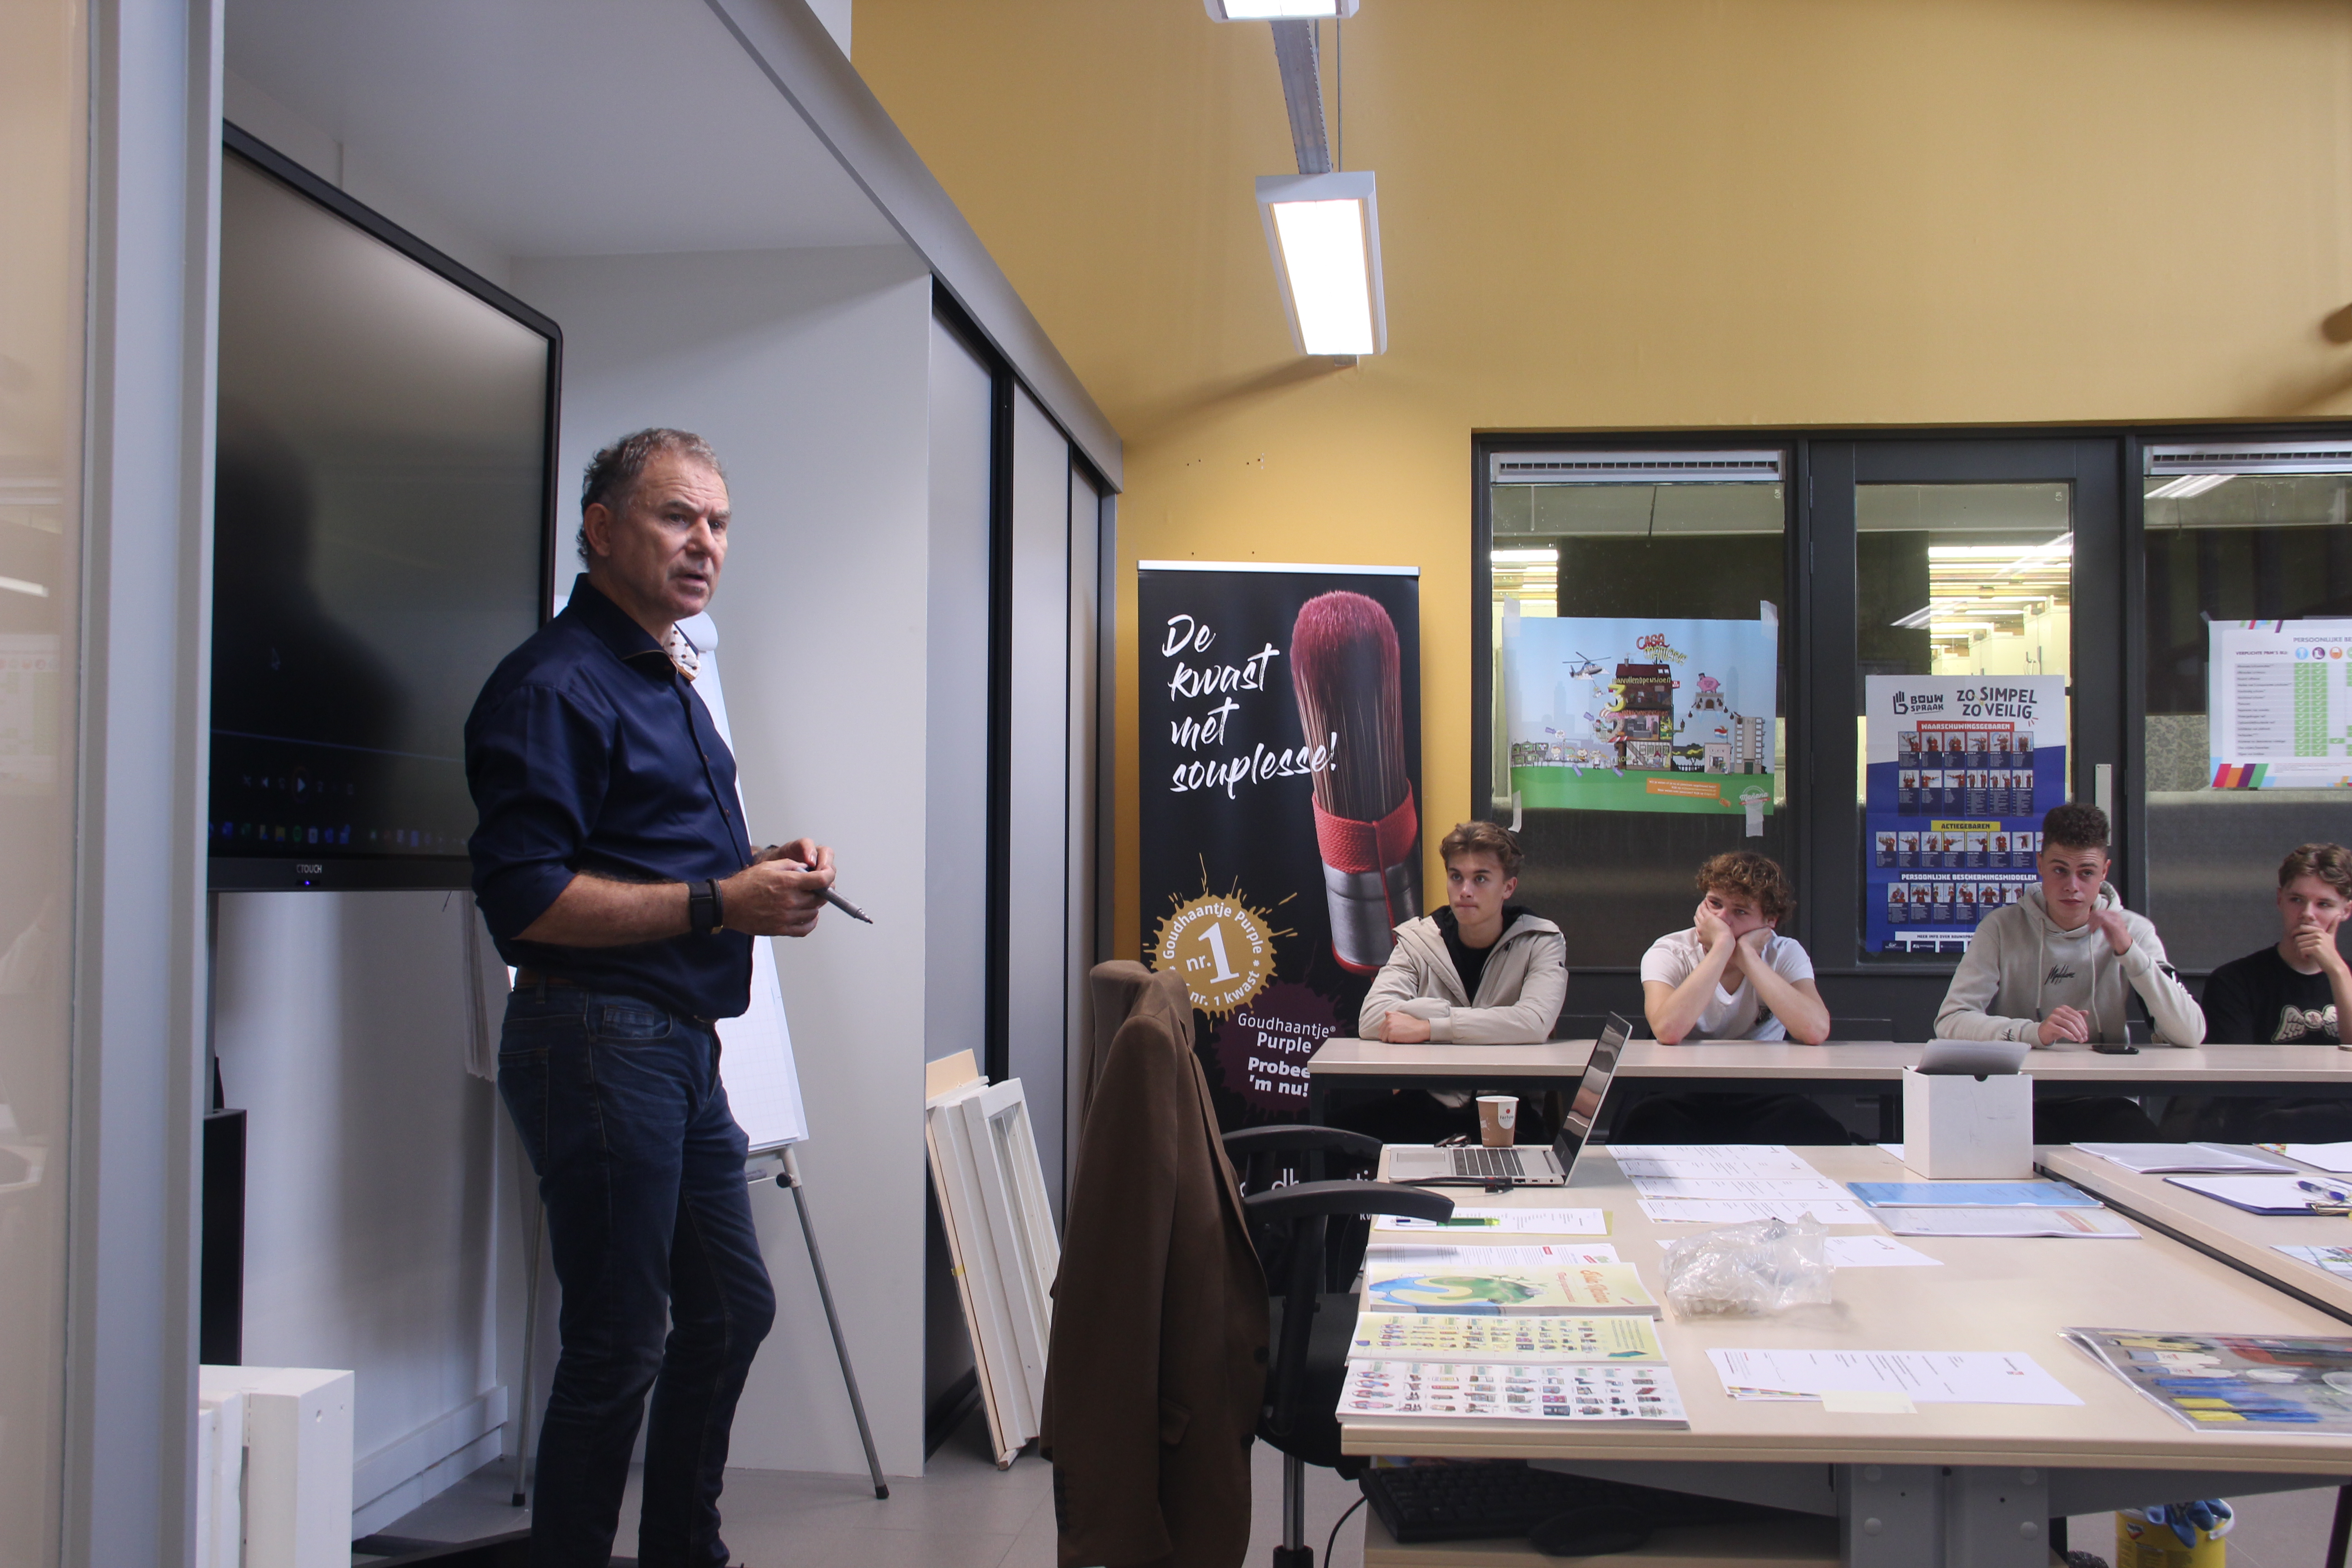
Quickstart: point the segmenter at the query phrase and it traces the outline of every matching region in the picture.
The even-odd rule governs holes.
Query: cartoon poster
[[[1747,812],[1754,833],[1773,806],[1779,623],[1769,613],[1753,621],[1521,616],[1506,609],[1503,643],[1510,785],[1523,808],[1699,813]]]
[[[1200,1052],[1223,1127],[1306,1118],[1308,1058],[1328,1037],[1354,1035],[1361,999],[1391,949],[1393,927],[1427,910],[1421,878],[1424,831],[1445,832],[1422,821],[1417,573],[1413,569],[1147,562],[1139,571],[1141,930],[1150,967],[1183,974],[1199,1015]]]
[[[1984,917],[2036,885],[2041,817],[2067,798],[2065,678],[2055,676],[1868,676],[1865,682],[1866,744],[1864,944],[1866,952],[1959,955]]]

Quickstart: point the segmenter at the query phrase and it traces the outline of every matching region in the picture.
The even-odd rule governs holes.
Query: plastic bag
[[[1678,1318],[1770,1315],[1801,1306],[1829,1304],[1832,1299],[1826,1228],[1810,1214],[1794,1223],[1773,1218],[1717,1227],[1671,1243],[1665,1247],[1663,1269],[1666,1299]]]

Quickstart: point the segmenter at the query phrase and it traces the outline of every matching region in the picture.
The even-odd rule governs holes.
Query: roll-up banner
[[[1140,924],[1151,969],[1182,973],[1199,1014],[1201,1053],[1224,1128],[1305,1116],[1307,1059],[1328,1037],[1354,1035],[1360,999],[1392,947],[1392,927],[1424,912],[1418,637],[1418,568],[1145,561],[1139,568]]]

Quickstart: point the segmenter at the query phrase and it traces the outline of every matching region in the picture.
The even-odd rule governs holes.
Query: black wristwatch
[[[707,879],[688,884],[689,923],[693,933],[698,935],[712,934],[723,928],[723,903],[717,880]]]

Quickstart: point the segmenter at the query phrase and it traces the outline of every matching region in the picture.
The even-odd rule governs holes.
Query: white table
[[[2106,1055],[2079,1044],[2031,1050],[2024,1067],[2040,1093],[2105,1092],[2119,1095],[2254,1092],[2352,1098],[2352,1054],[2328,1047],[2257,1045],[2192,1047],[2144,1047],[2135,1055]],[[1706,1086],[1894,1097],[1904,1068],[1917,1063],[1923,1045],[1832,1041],[1816,1047],[1781,1042],[1716,1042],[1667,1046],[1654,1040],[1633,1040],[1626,1045],[1618,1070],[1619,1109],[1645,1091]],[[1403,1045],[1335,1037],[1318,1049],[1309,1062],[1309,1119],[1324,1121],[1333,1091],[1405,1088],[1536,1093],[1562,1088],[1584,1070],[1593,1041],[1575,1040],[1518,1046]]]
[[[1343,1446],[1349,1453],[1526,1458],[1587,1474],[1796,1509],[1838,1521],[1843,1562],[1856,1568],[1921,1568],[1924,1542],[1943,1542],[1942,1568],[2043,1568],[2047,1520],[2178,1498],[2305,1489],[2352,1478],[2352,1436],[2269,1431],[2221,1434],[2189,1429],[2059,1338],[2067,1326],[2335,1335],[2342,1323],[2231,1266],[2152,1231],[2132,1241],[1905,1238],[1943,1267],[1841,1269],[1833,1306],[1776,1318],[1664,1322],[1661,1331],[1691,1423],[1687,1431],[1427,1419],[1345,1420]],[[2025,1351],[2085,1402],[2078,1407],[1925,1405],[1914,1415],[1828,1415],[1816,1404],[1736,1402],[1725,1395],[1705,1352],[1711,1347]],[[1580,1162],[1572,1186],[1479,1196],[1479,1204],[1608,1208],[1613,1246],[1655,1289],[1662,1285],[1660,1241],[1697,1228],[1647,1221],[1613,1161],[1600,1153]],[[1822,1173],[1836,1181],[1916,1179],[1881,1149],[1853,1147],[1801,1150]]]

